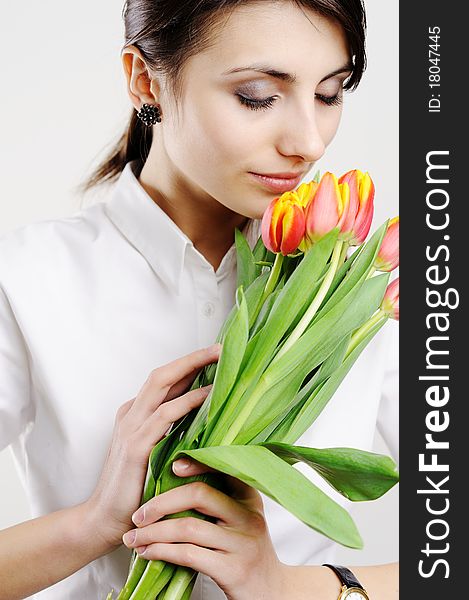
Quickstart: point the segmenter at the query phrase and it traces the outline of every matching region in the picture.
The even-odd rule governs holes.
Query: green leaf
[[[266,442],[264,446],[291,465],[300,461],[306,463],[321,475],[330,485],[351,501],[364,501],[373,500],[382,496],[398,482],[399,477],[396,465],[391,458],[383,455],[352,448],[332,448],[320,449],[277,443]]]
[[[256,274],[255,257],[246,239],[240,230],[236,227],[235,232],[235,243],[237,255],[237,287],[242,286],[246,290],[255,278]]]
[[[372,338],[383,325],[384,321],[373,328],[357,347],[348,355],[340,366],[326,381],[319,390],[315,391],[305,403],[302,409],[293,422],[288,424],[288,428],[282,428],[273,434],[269,441],[279,441],[287,443],[295,443],[311,426],[325,407],[363,350]]]
[[[258,310],[258,306],[262,298],[263,292],[264,289],[269,276],[269,272],[265,272],[255,279],[251,285],[245,290],[244,294],[248,309],[250,324],[251,328]],[[234,303],[233,307],[224,322],[217,336],[216,341],[222,343],[228,329],[238,310],[236,303]],[[211,364],[206,370],[207,372],[212,373],[212,377],[208,377],[209,382],[213,382],[214,376],[215,376],[216,364]]]
[[[245,296],[247,304],[249,317],[249,328],[251,329],[256,319],[260,309],[260,305],[265,287],[270,273],[267,271],[258,276],[246,291]]]
[[[291,406],[288,406],[286,410],[275,419],[261,432],[250,442],[254,444],[268,440],[282,440],[284,435],[289,431],[298,414],[300,413],[306,403],[311,401],[314,396],[318,393],[322,386],[324,381],[341,365],[350,340],[351,335],[347,335],[336,348],[332,354],[322,363],[320,367],[312,371],[303,382],[301,388],[297,393]]]
[[[235,445],[203,448],[180,452],[177,456],[186,455],[221,472],[239,479],[248,485],[255,488],[271,498],[313,529],[346,546],[354,548],[362,548],[362,539],[349,513],[323,492],[301,473],[264,447],[251,445],[247,446]]]
[[[259,237],[253,249],[253,255],[255,263],[261,262],[265,262],[265,258],[267,254],[267,249],[263,243],[261,235]],[[260,275],[262,271],[262,266],[256,266],[256,276]]]
[[[192,418],[194,418],[195,411],[191,411],[176,424],[173,426],[172,430],[155,445],[150,454],[149,461],[149,465],[155,483],[158,479],[161,471],[166,459],[170,454],[172,450],[178,443],[179,436],[188,426]],[[144,499],[143,503],[149,500],[154,494],[149,496],[149,493],[144,491]]]
[[[247,389],[256,384],[259,378],[271,360],[278,344],[294,319],[298,311],[305,303],[310,296],[317,279],[322,273],[326,264],[330,257],[338,234],[338,229],[334,229],[322,238],[304,257],[279,294],[271,310],[251,355],[248,367],[241,371],[233,393],[228,401],[215,429],[220,433],[215,440],[210,439],[211,443],[218,444],[227,430],[228,424],[238,411],[240,399]]]
[[[293,401],[284,388],[292,379],[292,374],[300,378],[300,384],[309,372],[327,359],[345,337],[370,318],[380,304],[385,291],[388,278],[387,274],[371,278],[356,287],[321,319],[315,322],[295,343],[290,349],[277,360],[273,360],[265,370],[258,381],[249,388],[237,404],[235,413],[230,423],[219,429],[218,437],[211,437],[211,443],[247,443],[257,438],[258,434]]]
[[[264,302],[261,308],[259,313],[250,333],[250,337],[255,336],[258,331],[260,331],[265,324],[272,308],[281,290],[277,287],[267,298]]]
[[[332,285],[323,303],[322,307],[316,316],[316,320],[326,313],[351,291],[355,286],[366,278],[374,262],[380,247],[387,228],[387,222],[376,231],[370,239],[360,250],[350,269],[348,269],[345,276],[337,288]],[[338,272],[343,272],[346,262]]]
[[[227,331],[225,336],[222,350],[219,358],[212,390],[210,393],[210,406],[208,416],[208,423],[216,418],[224,404],[237,378],[247,344],[249,331],[248,316],[248,309],[242,286],[237,291],[237,302],[238,310]]]

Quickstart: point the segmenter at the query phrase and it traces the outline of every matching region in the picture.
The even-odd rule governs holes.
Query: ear
[[[128,46],[122,50],[121,58],[127,83],[127,91],[130,99],[136,110],[140,110],[141,106],[145,103],[154,104],[159,101],[159,95],[160,87],[156,78],[152,78],[144,60],[139,50],[134,46]]]

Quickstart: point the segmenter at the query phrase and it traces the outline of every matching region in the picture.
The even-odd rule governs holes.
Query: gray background
[[[56,0],[22,3],[2,2],[1,30],[4,50],[3,73],[1,88],[2,108],[0,112],[2,180],[0,202],[0,234],[30,222],[69,215],[81,207],[81,198],[73,189],[122,132],[131,105],[126,93],[124,76],[119,55],[123,37],[122,2],[84,0],[75,3]],[[398,213],[398,1],[367,0],[369,68],[357,91],[345,96],[344,113],[339,131],[317,167],[339,173],[354,167],[370,171],[377,187],[375,226]],[[353,514],[365,542],[364,551],[342,549],[340,559],[343,564],[374,564],[398,560],[398,534],[395,516],[398,510],[398,486],[379,501],[355,505]],[[0,453],[0,529],[28,519],[28,507],[8,449]],[[103,191],[86,196],[86,203],[100,200]],[[387,452],[382,440],[376,437],[375,451]]]

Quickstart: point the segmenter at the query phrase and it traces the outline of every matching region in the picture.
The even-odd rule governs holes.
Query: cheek
[[[196,105],[186,112],[184,130],[184,144],[190,149],[190,153],[197,162],[203,161],[206,167],[211,166],[219,172],[239,172],[245,170],[250,163],[250,158],[256,151],[256,140],[259,139],[253,127],[249,125],[249,119],[243,118],[242,112],[232,102],[204,102],[202,98]]]
[[[319,127],[321,137],[325,145],[328,146],[334,137],[338,129],[340,122],[342,114],[342,107],[338,107],[332,110],[326,107],[321,115]]]

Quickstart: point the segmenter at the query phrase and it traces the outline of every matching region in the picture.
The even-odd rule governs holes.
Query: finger
[[[205,483],[199,481],[176,487],[151,499],[132,515],[132,521],[139,527],[155,522],[165,516],[187,510],[194,509],[204,514],[217,518],[225,524],[231,526],[243,525],[248,517],[248,509],[243,506],[235,500]]]
[[[150,545],[154,543],[189,543],[215,550],[234,551],[240,544],[241,535],[234,531],[201,519],[193,517],[184,517],[186,518],[169,519],[157,522],[142,528],[132,530],[123,535],[123,543],[130,548],[135,548]]]
[[[190,390],[190,388],[194,382],[201,369],[195,369],[195,370],[175,384],[170,388],[164,400],[165,402],[174,398],[180,396]]]
[[[262,499],[259,494],[255,489],[236,478],[232,476],[224,474],[193,459],[183,458],[175,461],[172,466],[173,472],[180,477],[186,477],[193,476],[209,472],[218,472],[224,477],[227,484],[226,492],[235,499],[252,503],[253,507],[258,508],[262,508],[263,504]]]
[[[195,408],[199,407],[205,400],[214,386],[210,385],[193,390],[173,400],[161,404],[152,415],[148,417],[138,431],[144,439],[148,438],[154,446],[167,432],[172,423],[176,422]]]
[[[193,459],[186,458],[182,458],[175,461],[172,466],[172,469],[175,474],[181,477],[193,476],[201,474],[208,472],[217,472],[216,470]]]
[[[195,372],[208,364],[215,362],[219,358],[221,349],[221,344],[216,344],[207,348],[200,349],[162,366],[155,370],[156,378],[160,381],[161,385],[169,387],[178,383],[181,379],[191,377]]]
[[[154,369],[141,389],[127,415],[137,422],[141,423],[148,415],[153,413],[156,409],[165,399],[171,387],[185,377],[206,365],[214,362],[218,359],[220,351],[220,343],[209,348],[201,349],[158,368]]]
[[[192,568],[196,571],[203,573],[216,580],[217,573],[229,571],[230,567],[228,559],[224,554],[205,548],[190,544],[181,543],[177,544],[155,543],[144,547],[143,550],[137,549],[138,554],[148,560],[162,560],[170,563]]]

